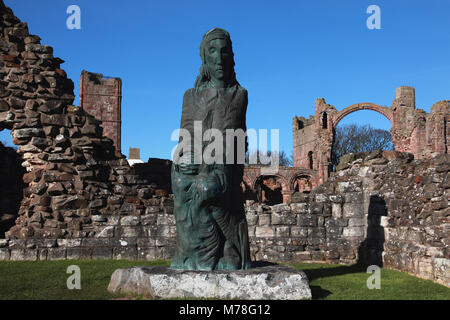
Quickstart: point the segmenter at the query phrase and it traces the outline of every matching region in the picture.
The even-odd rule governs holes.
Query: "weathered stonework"
[[[0,130],[6,129],[11,130],[14,145],[20,146],[17,151],[23,160],[22,165],[26,170],[23,180],[26,185],[15,226],[6,234],[11,239],[42,238],[80,238],[96,236],[98,231],[94,226],[96,222],[94,218],[101,215],[126,214],[145,211],[144,206],[150,204],[153,191],[145,180],[139,178],[128,165],[125,158],[115,150],[112,140],[103,136],[101,121],[72,104],[74,98],[72,82],[60,67],[63,60],[53,57],[53,48],[40,44],[40,38],[29,34],[27,25],[16,18],[11,10],[0,1],[0,101]]]
[[[286,261],[310,261],[353,264],[358,262],[367,265],[376,264],[409,272],[418,276],[450,286],[448,267],[450,259],[448,226],[450,189],[448,170],[450,166],[450,159],[447,154],[426,160],[411,160],[411,156],[393,151],[375,155],[358,155],[347,169],[338,172],[325,183],[308,194],[294,193],[291,203],[268,206],[247,200],[246,210],[251,248],[252,260]],[[175,247],[176,229],[173,214],[173,203],[171,198],[152,196],[153,205],[145,207],[145,213],[120,216],[102,215],[93,217],[92,230],[97,230],[95,238],[77,239],[36,239],[10,240],[0,244],[0,256],[3,260],[88,259],[131,259],[142,260],[171,259]]]

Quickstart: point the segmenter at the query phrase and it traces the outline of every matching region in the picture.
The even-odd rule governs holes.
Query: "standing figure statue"
[[[242,181],[244,162],[235,160],[240,156],[237,151],[239,143],[244,145],[243,150],[247,147],[244,134],[243,141],[228,143],[226,137],[226,130],[246,132],[246,112],[248,101],[247,91],[237,82],[234,70],[234,56],[229,32],[216,28],[204,34],[200,48],[202,63],[199,75],[193,88],[186,91],[183,101],[181,127],[193,140],[189,142],[190,150],[176,151],[172,172],[172,184],[174,195],[174,211],[177,229],[177,248],[171,265],[171,269],[194,270],[230,270],[247,269],[251,267],[248,234],[248,227],[244,210],[242,189],[240,185]],[[223,142],[224,151],[214,150],[214,161],[207,161],[202,155],[210,144],[216,140]],[[222,139],[217,140],[217,136],[207,133],[215,130],[220,133]],[[226,154],[234,155],[233,161],[227,161]],[[201,124],[200,133],[197,125]],[[200,154],[201,161],[196,160]],[[180,132],[180,143],[183,138]]]

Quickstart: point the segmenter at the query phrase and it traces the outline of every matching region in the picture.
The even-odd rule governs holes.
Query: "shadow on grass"
[[[366,272],[364,266],[360,265],[352,265],[350,266],[329,267],[327,268],[313,268],[309,269],[305,268],[301,269],[307,274],[309,281],[316,279],[343,275],[355,273]]]
[[[314,280],[322,278],[338,276],[356,273],[365,272],[365,269],[363,265],[356,264],[350,266],[322,267],[317,268],[317,266],[313,266],[309,269],[303,265],[301,269],[306,273],[306,274],[310,283]],[[313,300],[323,299],[332,294],[332,292],[321,287],[317,285],[310,285]]]
[[[337,266],[323,265],[323,267],[316,264],[311,264],[310,268],[307,264],[300,264],[292,263],[294,264],[287,264],[303,271],[304,271],[308,278],[310,285],[313,300],[319,299],[323,299],[334,293],[325,289],[318,285],[311,285],[312,281],[317,279],[344,275],[357,273],[366,272],[366,268],[361,264],[350,265],[348,266],[343,265]],[[271,262],[265,261],[252,261],[252,268],[259,268],[263,267],[279,265],[279,264]]]
[[[328,296],[334,292],[321,288],[320,286],[311,286],[310,284],[310,286],[312,297],[313,300],[322,299],[326,298]]]

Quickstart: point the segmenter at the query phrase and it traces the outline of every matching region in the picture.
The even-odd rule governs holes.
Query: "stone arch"
[[[379,113],[386,117],[390,122],[392,127],[393,123],[393,119],[392,112],[389,108],[381,106],[376,104],[370,103],[359,103],[350,106],[340,111],[334,116],[333,123],[333,129],[337,129],[336,128],[339,123],[343,118],[351,113],[361,110],[371,110]]]
[[[343,118],[352,113],[357,111],[364,110],[369,110],[374,111],[382,115],[388,119],[391,125],[391,129],[393,127],[394,123],[392,110],[390,108],[371,103],[359,103],[350,106],[336,113],[333,118],[333,124],[332,131],[329,132],[329,141],[331,141],[331,148],[327,152],[327,156],[329,157],[327,170],[328,172],[327,177],[335,168],[329,160],[335,158],[334,151],[335,137],[336,129],[339,123]]]
[[[289,183],[285,177],[279,174],[260,174],[255,180],[252,185],[254,190],[256,190],[257,184],[263,179],[269,177],[276,177],[280,181],[282,186],[282,190],[289,190]]]
[[[314,175],[310,173],[305,171],[299,171],[292,175],[290,179],[289,180],[289,184],[290,190],[294,190],[295,189],[294,186],[297,179],[297,178],[304,177],[308,178],[312,183],[313,176]]]

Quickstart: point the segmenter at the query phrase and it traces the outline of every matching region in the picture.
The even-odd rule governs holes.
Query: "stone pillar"
[[[428,114],[426,118],[427,136],[427,149],[425,155],[427,157],[431,157],[435,156],[439,154],[443,154],[448,153],[449,130],[450,114],[450,101],[439,101],[432,106],[430,114]]]
[[[329,168],[331,164],[332,151],[334,135],[333,130],[334,120],[337,110],[332,106],[326,103],[325,99],[321,98],[316,100],[315,105],[315,124],[317,136],[317,140],[315,146],[315,164],[314,169],[318,171],[320,184],[324,182],[329,178]]]
[[[317,139],[317,134],[315,124],[315,120],[313,116],[306,120],[304,117],[294,117],[293,122],[293,154],[294,166],[307,169],[310,169],[309,153],[312,152],[314,155],[315,149],[315,143]]]
[[[288,203],[291,199],[291,198],[295,191],[291,190],[283,190],[282,193],[283,199],[283,203]]]
[[[416,129],[415,90],[413,87],[402,86],[397,88],[395,91],[395,98],[392,104],[393,115],[392,122],[391,135],[395,150],[402,152],[409,152],[414,154],[416,158],[421,154],[420,147],[423,143],[425,133],[419,129],[414,132],[415,127]]]
[[[86,71],[82,71],[80,85],[80,105],[82,109],[102,122],[103,135],[113,140],[117,152],[121,154],[121,97],[122,83],[120,78],[109,78],[105,77],[101,74],[91,73]]]
[[[399,105],[410,107],[414,109],[415,109],[415,88],[413,87],[406,86],[402,86],[395,89],[395,100],[397,100]]]

